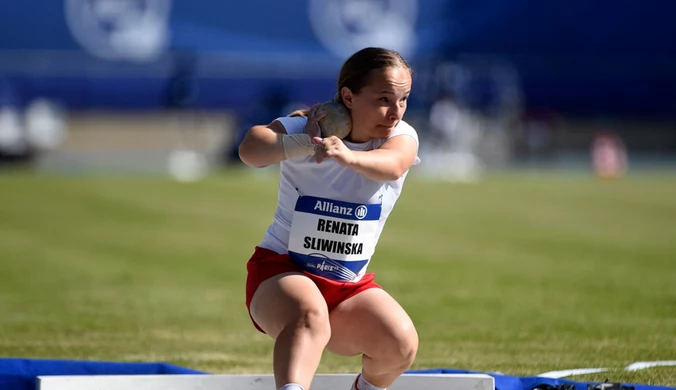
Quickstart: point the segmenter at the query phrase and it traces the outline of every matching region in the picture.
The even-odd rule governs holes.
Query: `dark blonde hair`
[[[367,85],[370,74],[373,70],[399,67],[403,67],[413,74],[412,69],[399,53],[395,51],[383,48],[375,47],[368,47],[358,51],[348,58],[341,68],[338,78],[337,89],[334,100],[342,103],[342,96],[341,91],[343,87],[347,87],[354,93],[359,93],[363,87]],[[293,112],[287,116],[307,116],[310,109],[301,109]]]

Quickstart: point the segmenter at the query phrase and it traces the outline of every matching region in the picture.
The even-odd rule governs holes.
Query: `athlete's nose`
[[[390,109],[388,113],[388,119],[392,121],[397,121],[401,119],[403,112],[404,108],[400,105],[398,104],[394,104]]]

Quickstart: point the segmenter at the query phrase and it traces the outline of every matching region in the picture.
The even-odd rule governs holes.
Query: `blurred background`
[[[331,98],[340,66],[351,53],[365,46],[383,46],[400,51],[415,69],[414,88],[405,119],[416,127],[422,138],[420,176],[451,180],[476,180],[484,173],[507,168],[583,168],[605,176],[620,176],[630,168],[663,168],[675,164],[676,147],[676,3],[658,0],[636,1],[419,0],[312,0],[235,2],[171,0],[40,0],[6,3],[0,16],[0,165],[61,172],[163,172],[184,180],[196,179],[210,170],[240,165],[235,149],[249,126]]]
[[[384,46],[401,52],[415,70],[413,89],[405,119],[419,131],[421,164],[413,168],[370,267],[384,287],[407,309],[419,330],[421,346],[414,368],[444,367],[532,375],[548,371],[601,366],[614,372],[578,378],[676,386],[676,367],[626,371],[636,361],[676,361],[676,25],[674,0],[83,0],[5,1],[0,10],[0,357],[32,357],[127,361],[167,361],[210,372],[271,372],[272,342],[252,328],[244,303],[245,264],[276,212],[277,166],[253,170],[238,160],[237,147],[249,127],[333,98],[338,70],[350,54],[366,46]],[[325,355],[320,372],[357,372],[361,361]]]

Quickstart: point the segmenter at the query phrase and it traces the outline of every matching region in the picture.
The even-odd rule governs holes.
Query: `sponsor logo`
[[[355,210],[355,217],[359,219],[362,219],[366,217],[368,210],[366,206],[362,205],[359,205]]]
[[[417,19],[419,0],[310,0],[308,4],[309,22],[319,41],[330,51],[339,57],[343,58],[362,48],[369,46],[379,46],[395,50],[405,56],[411,53],[415,45],[415,26]]]
[[[169,35],[168,24],[171,4],[171,0],[65,0],[65,15],[67,24],[74,38],[83,49],[94,56],[109,60],[128,60],[141,62],[155,59],[166,50]]]

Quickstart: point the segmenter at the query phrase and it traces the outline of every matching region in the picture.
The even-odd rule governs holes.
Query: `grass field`
[[[551,370],[588,367],[609,367],[615,372],[573,378],[676,386],[676,366],[623,373],[622,368],[635,361],[676,360],[676,175],[643,175],[616,182],[598,182],[584,175],[543,175],[505,174],[475,184],[427,183],[412,175],[382,237],[371,267],[381,284],[402,303],[417,324],[422,344],[414,368],[457,368],[528,376]],[[0,357],[87,359],[114,361],[163,361],[214,373],[270,372],[272,341],[253,329],[244,307],[245,263],[271,219],[277,197],[274,178],[236,173],[217,175],[203,182],[187,185],[156,178],[63,178],[14,174],[0,175]],[[359,359],[325,355],[320,372],[358,371]]]

